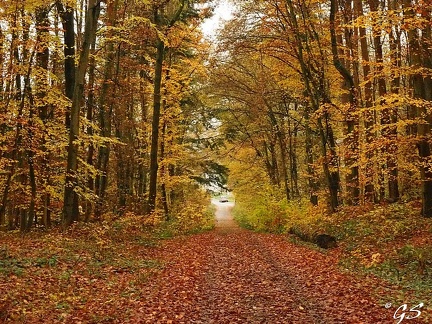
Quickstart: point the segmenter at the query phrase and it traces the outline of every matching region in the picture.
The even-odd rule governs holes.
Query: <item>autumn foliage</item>
[[[391,2],[377,1],[282,1],[242,1],[236,17],[221,32],[219,50],[212,61],[211,88],[220,99],[219,111],[224,135],[229,143],[227,163],[238,169],[232,187],[240,192],[242,183],[262,188],[256,193],[290,201],[305,197],[314,205],[326,204],[330,212],[337,211],[341,206],[420,199],[422,203],[421,215],[431,217],[430,134],[430,56],[427,49],[431,42],[429,2],[418,1]]]
[[[142,214],[163,211],[166,219],[174,218],[178,204],[193,192],[202,195],[194,178],[202,178],[204,163],[194,164],[195,155],[201,146],[196,137],[205,118],[201,118],[200,85],[207,45],[203,42],[199,24],[211,11],[197,1],[109,1],[3,1],[0,13],[0,58],[0,126],[1,132],[0,171],[0,224],[2,228],[28,230],[35,226],[49,227],[54,223],[66,227],[76,221],[101,220],[106,213],[124,214],[129,211]]]
[[[377,295],[388,292],[392,304],[431,302],[432,126],[432,4],[425,0],[296,0],[234,0],[235,16],[220,29],[213,45],[204,39],[199,25],[211,15],[212,0],[98,0],[2,1],[0,8],[0,235],[0,320],[40,322],[48,321],[97,322],[123,321],[182,322],[189,320],[238,320],[251,321],[299,319],[303,322],[342,320],[384,322],[393,315],[384,312]],[[214,225],[209,193],[213,190],[231,192],[236,201],[235,218],[243,227],[272,235],[235,231],[231,233],[211,232],[160,243],[164,238],[210,230]],[[315,244],[323,237],[331,238],[330,251],[319,250]],[[342,274],[338,266],[346,271],[356,271],[365,281]],[[262,288],[257,294],[252,283]],[[242,309],[235,305],[242,298]]]

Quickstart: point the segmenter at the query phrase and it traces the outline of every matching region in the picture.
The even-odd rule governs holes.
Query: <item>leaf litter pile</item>
[[[228,228],[154,243],[146,238],[120,239],[114,242],[104,242],[99,234],[98,248],[89,248],[94,242],[87,237],[82,237],[79,244],[69,236],[61,238],[46,236],[38,241],[33,237],[15,238],[3,256],[0,266],[0,322],[34,323],[307,323],[397,323],[393,316],[398,305],[392,305],[388,310],[384,305],[389,301],[377,296],[390,296],[397,289],[373,277],[357,278],[338,269],[338,249],[324,253],[291,243],[283,236],[256,233],[234,228]],[[404,322],[415,323],[427,323],[426,308],[421,317]],[[5,246],[5,237],[0,237],[0,246]],[[42,251],[39,256],[29,251]]]

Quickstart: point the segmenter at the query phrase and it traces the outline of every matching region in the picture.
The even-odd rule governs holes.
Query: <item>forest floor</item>
[[[407,295],[406,310],[398,304],[391,305],[393,295],[399,293],[399,288],[372,276],[356,276],[338,267],[340,252],[338,248],[327,251],[316,250],[292,243],[285,236],[252,232],[240,228],[232,221],[229,204],[217,204],[215,230],[157,242],[131,231],[128,237],[119,237],[114,241],[108,241],[106,233],[81,230],[63,235],[56,233],[21,237],[0,233],[0,297],[0,322],[15,323],[302,323],[431,323],[430,305],[416,309]]]

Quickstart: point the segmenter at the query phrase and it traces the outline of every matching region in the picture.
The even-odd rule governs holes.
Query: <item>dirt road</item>
[[[240,229],[233,221],[230,213],[232,203],[216,203],[217,210],[216,214],[217,226],[215,231],[169,241],[159,252],[159,258],[164,260],[165,267],[161,274],[151,281],[137,307],[137,312],[133,322],[150,323],[320,323],[397,323],[393,318],[394,309],[386,309],[384,305],[386,301],[378,301],[376,295],[384,293],[386,286],[372,278],[361,281],[340,272],[337,266],[337,249],[327,254],[290,243],[286,237],[266,234],[260,234]]]

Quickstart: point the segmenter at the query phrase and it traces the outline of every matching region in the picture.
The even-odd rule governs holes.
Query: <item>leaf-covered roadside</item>
[[[128,232],[97,226],[80,226],[67,233],[35,233],[22,237],[1,233],[2,256],[0,264],[1,321],[15,323],[101,323],[105,322],[178,323],[286,323],[394,323],[393,316],[396,306],[388,310],[383,306],[399,293],[398,288],[373,277],[357,278],[340,272],[337,265],[339,256],[337,249],[327,253],[292,244],[284,236],[238,231],[223,233],[215,231],[160,241],[154,235],[145,234],[138,228],[128,227]],[[421,316],[415,323],[426,323],[430,318],[427,302]]]
[[[99,224],[78,224],[66,232],[61,232],[57,229],[45,232],[32,232],[22,236],[14,232],[0,232],[0,322],[27,323],[80,323],[95,323],[127,320],[135,306],[143,298],[143,289],[155,274],[161,271],[165,265],[163,259],[156,255],[157,247],[162,239],[173,235],[174,228],[151,225],[149,219],[131,215],[114,222]],[[146,226],[142,225],[145,219],[149,222]]]
[[[309,243],[319,233],[326,233],[335,237],[338,243],[340,257],[336,261],[340,267],[358,275],[365,275],[372,274],[399,287],[400,291],[392,296],[390,302],[397,304],[405,302],[405,295],[409,294],[411,303],[427,301],[431,304],[432,288],[432,225],[428,219],[420,216],[419,205],[416,201],[401,203],[374,205],[349,206],[342,208],[336,213],[329,214],[324,206],[311,206],[307,203],[279,201],[263,198],[256,194],[255,196],[237,202],[234,212],[238,221],[243,226],[258,231],[285,233],[295,233],[291,238],[295,243],[304,244],[309,247],[315,249],[316,245]]]

